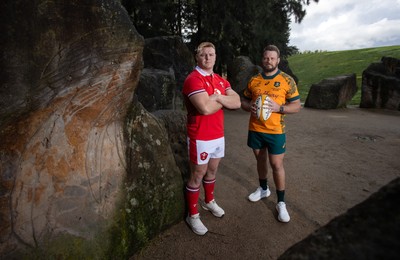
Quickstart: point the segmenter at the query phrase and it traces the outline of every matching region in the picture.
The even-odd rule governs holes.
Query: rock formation
[[[146,111],[137,100],[132,99],[143,65],[142,57],[144,41],[132,25],[128,15],[118,1],[102,0],[38,1],[6,0],[1,9],[2,47],[0,115],[0,254],[5,257],[60,258],[125,258],[156,234],[182,217],[183,206],[181,173],[175,162],[164,123]]]
[[[318,83],[312,85],[310,89],[304,105],[306,107],[320,109],[334,109],[339,108],[346,107],[348,102],[350,102],[353,97],[357,91],[356,78],[356,74],[349,74],[351,75],[346,75],[329,78],[325,79]]]
[[[138,96],[138,101],[141,102],[148,112],[153,112],[158,110],[167,109],[175,109],[177,106],[181,108],[180,104],[183,102],[180,94],[177,90],[176,82],[174,76],[173,71],[167,71],[156,69],[144,69],[141,74],[139,83],[134,93]]]
[[[373,63],[365,70],[364,69],[362,77],[361,97],[360,108],[382,108],[394,110],[400,110],[400,60],[395,58],[387,57],[382,57],[381,61]]]
[[[179,168],[176,163],[174,155],[179,154],[176,150],[172,151],[170,140],[176,140],[171,144],[179,145],[180,135],[185,135],[186,131],[179,131],[186,124],[178,124],[183,120],[176,120],[176,126],[166,121],[168,117],[159,116],[158,118],[152,114],[147,112],[140,103],[134,101],[128,115],[126,124],[128,145],[127,154],[128,171],[127,180],[122,191],[124,204],[118,213],[119,217],[114,230],[120,240],[110,250],[113,259],[120,255],[122,259],[138,250],[157,234],[171,225],[182,219],[184,214],[183,179]],[[181,162],[180,167],[189,165],[187,161]],[[176,130],[175,135],[166,133]],[[186,147],[186,143],[179,147]],[[122,236],[128,232],[129,236]],[[124,244],[129,250],[122,247]],[[172,111],[165,114],[172,114]]]
[[[185,184],[189,176],[189,163],[187,147],[187,143],[186,122],[187,118],[186,111],[178,110],[159,110],[152,113],[163,122],[168,134],[168,138],[175,161],[182,175],[182,178]]]
[[[397,259],[399,255],[400,242],[399,238],[400,228],[399,222],[400,218],[400,209],[397,205],[400,194],[400,178],[397,178],[372,195],[366,200],[350,209],[344,214],[330,221],[329,223],[290,248],[279,258],[280,260],[293,259],[299,260],[306,259]]]
[[[245,56],[239,56],[234,58],[232,62],[228,65],[228,80],[231,84],[234,90],[241,95],[247,86],[248,82],[251,78],[257,74],[262,72],[262,68],[260,66],[253,64],[249,57]],[[293,73],[289,66],[288,61],[282,59],[279,64],[279,69],[288,74],[297,82],[297,77]]]
[[[178,87],[177,90],[182,90],[183,83],[187,76],[193,69],[195,65],[194,60],[193,54],[182,41],[181,37],[173,36],[164,36],[160,37],[149,38],[145,39],[145,47],[143,52],[144,66],[145,68],[162,70],[165,71],[172,71]]]
[[[183,98],[181,92],[185,78],[191,72],[194,67],[194,58],[192,54],[183,42],[181,38],[176,36],[164,36],[151,38],[145,40],[145,47],[143,53],[144,65],[144,69],[141,75],[138,86],[135,92],[139,100],[148,111],[152,112],[165,109],[180,110],[183,108]]]
[[[249,80],[255,75],[262,72],[262,68],[260,66],[254,65],[251,61],[249,57],[245,56],[237,56],[228,67],[228,79],[232,86],[232,87],[237,93],[242,94],[244,90],[247,86]]]

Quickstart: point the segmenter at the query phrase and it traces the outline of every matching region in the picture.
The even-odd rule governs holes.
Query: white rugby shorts
[[[223,158],[225,151],[225,141],[224,137],[222,137],[217,139],[206,141],[199,140],[195,140],[187,138],[189,158],[191,162],[197,165],[207,164],[211,158]]]

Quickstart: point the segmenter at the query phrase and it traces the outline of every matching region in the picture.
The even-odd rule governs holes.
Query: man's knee
[[[270,165],[273,171],[274,172],[278,172],[278,173],[282,171],[283,169],[283,160],[279,159],[273,159],[275,160],[270,160]]]

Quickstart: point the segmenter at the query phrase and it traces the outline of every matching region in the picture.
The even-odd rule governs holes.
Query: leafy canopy
[[[249,1],[237,0],[227,0],[223,1],[207,0],[120,0],[128,12],[135,27],[145,38],[158,36],[175,35],[181,36],[192,51],[201,41],[211,41],[216,45],[218,56],[216,71],[220,72],[226,70],[226,65],[235,57],[242,55],[249,56],[254,63],[259,61],[263,47],[268,44],[275,44],[280,48],[282,57],[286,57],[299,51],[296,46],[288,46],[290,33],[290,16],[294,16],[296,22],[300,23],[306,14],[304,6],[309,5],[311,1],[318,2],[318,0],[253,0]]]

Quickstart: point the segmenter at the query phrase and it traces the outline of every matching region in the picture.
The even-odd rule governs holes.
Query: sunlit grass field
[[[351,101],[350,105],[359,105],[361,100],[361,95],[362,73],[371,63],[380,61],[383,56],[393,57],[399,59],[400,59],[400,45],[394,46],[362,49],[341,51],[331,51],[300,54],[288,57],[289,65],[293,72],[299,79],[298,87],[303,102],[305,102],[307,95],[312,84],[317,83],[326,78],[349,74],[356,73],[358,91]]]

